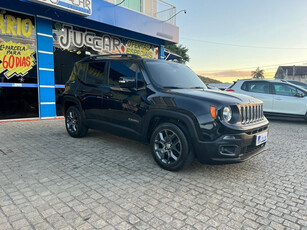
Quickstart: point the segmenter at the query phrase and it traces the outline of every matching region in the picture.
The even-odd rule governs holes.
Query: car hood
[[[218,102],[229,105],[240,104],[244,104],[261,103],[262,101],[258,99],[245,95],[241,94],[228,92],[218,91],[206,89],[169,89],[165,91],[167,93],[185,96],[195,98],[201,100],[211,101]]]

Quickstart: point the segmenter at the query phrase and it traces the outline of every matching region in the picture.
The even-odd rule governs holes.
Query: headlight
[[[228,106],[226,107],[224,107],[223,112],[223,119],[227,122],[229,122],[231,120],[232,116],[232,111],[230,107]]]

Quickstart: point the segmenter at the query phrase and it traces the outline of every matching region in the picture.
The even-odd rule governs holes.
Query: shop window
[[[12,12],[2,10],[0,13],[0,37],[0,119],[5,119],[31,117],[38,117],[38,99],[37,76],[36,43],[36,34],[34,17]]]
[[[139,55],[146,58],[158,58],[158,48],[153,45],[127,39],[97,31],[92,30],[87,28],[83,28],[57,22],[53,22],[53,27],[54,62],[56,94],[56,101],[57,115],[62,115],[62,106],[59,99],[64,90],[65,84],[70,77],[75,63],[79,61],[87,56],[92,55],[117,54],[132,54]],[[142,9],[141,1],[137,0],[133,1],[126,1],[126,7],[139,11]],[[104,84],[104,82],[98,79],[96,79],[99,83]]]

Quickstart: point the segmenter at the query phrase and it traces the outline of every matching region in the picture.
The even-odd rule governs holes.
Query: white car
[[[235,82],[228,88],[225,91],[238,93],[252,96],[263,101],[264,102],[264,106],[263,110],[266,115],[275,116],[279,117],[284,116],[298,118],[303,118],[307,120],[307,90],[303,89],[298,86],[285,81],[280,80],[248,79],[240,80]]]

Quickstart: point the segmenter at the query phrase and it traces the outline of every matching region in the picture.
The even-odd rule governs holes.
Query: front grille
[[[264,119],[263,110],[263,104],[253,104],[251,105],[241,105],[240,107],[241,123],[243,124],[247,124],[254,123],[260,121]]]

